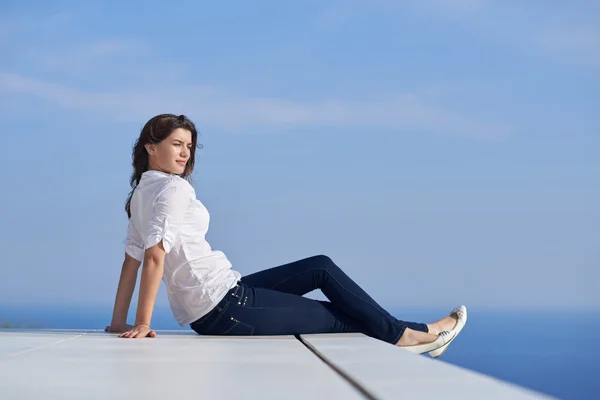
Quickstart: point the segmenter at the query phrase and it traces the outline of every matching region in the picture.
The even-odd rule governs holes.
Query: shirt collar
[[[177,174],[171,174],[163,171],[157,170],[148,170],[142,173],[142,177],[147,176],[174,176]]]

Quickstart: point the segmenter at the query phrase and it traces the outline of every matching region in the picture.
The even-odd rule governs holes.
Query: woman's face
[[[157,144],[147,144],[146,146],[150,159],[150,169],[156,169],[167,173],[181,175],[184,171],[187,163],[190,157],[192,144],[192,135],[190,131],[182,128],[177,128],[166,138]]]

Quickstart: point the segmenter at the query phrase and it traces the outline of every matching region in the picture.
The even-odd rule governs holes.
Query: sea
[[[485,374],[507,382],[561,399],[600,399],[600,346],[594,343],[600,336],[600,311],[556,310],[550,311],[469,309],[468,324],[439,360]],[[0,305],[0,328],[7,325],[22,328],[65,329],[103,329],[109,323],[112,313],[112,306],[102,307],[51,307],[47,306],[9,307]],[[445,314],[440,309],[404,310],[390,308],[390,312],[399,319],[417,322],[432,322]],[[176,322],[167,306],[156,306],[151,324],[154,329],[183,330]]]

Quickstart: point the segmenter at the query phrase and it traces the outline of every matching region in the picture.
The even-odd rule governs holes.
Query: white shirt
[[[162,241],[166,254],[164,264],[163,280],[166,286],[171,309],[180,326],[188,325],[206,314],[219,302],[241,277],[239,273],[231,269],[231,263],[221,251],[213,251],[205,238],[209,226],[210,218],[208,211],[196,197],[195,189],[184,179],[179,176],[155,170],[150,170],[143,173],[140,181],[133,193],[130,205],[131,213],[125,243],[125,252],[139,261],[143,261],[144,251]]]

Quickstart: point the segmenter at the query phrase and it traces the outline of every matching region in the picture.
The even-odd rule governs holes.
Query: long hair
[[[197,143],[197,131],[193,122],[184,115],[165,114],[161,114],[152,118],[146,123],[142,129],[139,137],[135,143],[132,152],[132,160],[133,172],[130,178],[130,185],[132,189],[127,198],[125,209],[129,218],[131,218],[131,211],[130,206],[133,193],[140,181],[143,173],[149,169],[149,155],[145,147],[146,144],[157,144],[168,137],[175,129],[182,128],[190,131],[192,136],[192,147],[190,153],[190,157],[187,163],[184,171],[180,176],[185,179],[189,180],[195,164],[195,149],[203,147]]]

